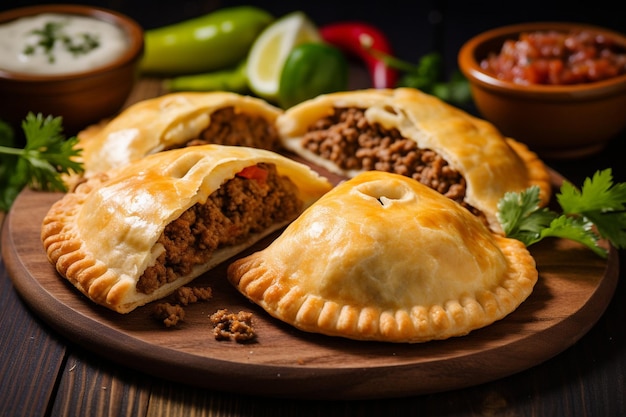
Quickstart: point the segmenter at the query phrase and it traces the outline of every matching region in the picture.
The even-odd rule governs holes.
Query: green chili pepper
[[[244,58],[236,67],[212,72],[180,76],[164,80],[163,85],[166,90],[172,91],[229,91],[242,94],[246,94],[250,92],[247,81],[246,66],[246,61]]]
[[[304,43],[295,47],[288,56],[283,67],[280,78],[278,99],[280,107],[287,108],[306,100],[313,98],[321,94],[347,90],[349,73],[347,60],[340,50],[328,44],[322,43]]]
[[[220,9],[208,14],[189,20],[163,27],[144,31],[144,54],[140,68],[144,73],[178,75],[213,71],[235,66],[246,57],[251,45],[262,30],[275,19],[268,11],[252,6],[240,6]]]

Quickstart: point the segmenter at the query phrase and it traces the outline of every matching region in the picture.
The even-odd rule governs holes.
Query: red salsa
[[[626,47],[617,43],[614,39],[591,31],[579,31],[566,33],[555,31],[537,31],[520,34],[518,40],[506,40],[498,54],[493,53],[481,62],[481,68],[500,79],[520,84],[534,84],[559,85],[589,83],[614,77],[626,73]]]

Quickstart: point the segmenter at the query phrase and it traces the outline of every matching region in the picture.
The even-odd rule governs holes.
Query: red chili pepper
[[[393,55],[389,41],[381,31],[375,27],[366,23],[356,21],[352,22],[344,22],[332,23],[319,28],[320,34],[324,40],[340,49],[346,53],[356,56],[363,60],[368,67],[374,88],[395,88],[398,75],[397,70],[388,66],[386,63],[372,54],[371,50],[376,50],[387,55]]]
[[[256,165],[252,165],[245,168],[235,175],[242,178],[256,180],[262,184],[266,181],[268,174],[267,170]]]

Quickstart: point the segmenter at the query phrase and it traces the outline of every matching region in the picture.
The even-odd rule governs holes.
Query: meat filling
[[[258,164],[256,175],[237,176],[223,184],[220,188],[210,195],[206,202],[196,204],[167,226],[157,242],[166,248],[153,265],[147,268],[137,284],[137,290],[143,293],[150,294],[159,287],[191,272],[194,266],[207,262],[211,257],[215,250],[223,246],[234,245],[243,241],[251,234],[261,232],[273,225],[295,218],[301,210],[302,202],[297,195],[297,188],[289,178],[279,175],[274,164]]]
[[[247,342],[256,338],[255,330],[252,324],[252,313],[243,311],[236,313],[231,313],[226,309],[220,309],[209,317],[214,325],[214,335],[217,340],[232,340],[238,342],[238,343]]]
[[[275,126],[262,116],[257,116],[235,111],[234,107],[227,107],[211,113],[211,121],[207,129],[201,133],[199,138],[195,138],[180,147],[209,144],[213,144],[233,146],[245,146],[276,151],[280,149],[280,143]]]
[[[394,173],[410,177],[424,184],[464,206],[476,215],[480,215],[479,211],[469,205],[464,201],[466,190],[466,181],[459,172],[451,168],[441,155],[432,150],[418,148],[416,142],[403,137],[397,129],[386,129],[377,124],[371,125],[365,117],[365,110],[358,108],[336,108],[333,115],[321,119],[311,126],[302,138],[303,147],[316,154],[331,161],[344,170],[376,170]]]

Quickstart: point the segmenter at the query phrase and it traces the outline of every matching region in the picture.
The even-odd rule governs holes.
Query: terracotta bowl
[[[480,62],[491,53],[498,53],[506,39],[517,39],[522,32],[528,32],[552,30],[568,32],[574,29],[584,29],[612,37],[626,50],[626,35],[595,26],[574,23],[554,22],[520,24],[497,28],[477,35],[463,45],[458,56],[459,67],[469,81],[476,108],[484,118],[492,122],[506,135],[525,143],[542,157],[551,158],[575,158],[591,155],[603,149],[611,139],[626,128],[626,75],[617,76],[609,79],[587,83],[564,85],[529,84],[524,85],[501,80],[491,75],[481,68]]]
[[[123,54],[110,63],[92,70],[63,75],[44,75],[20,73],[0,69],[0,119],[18,128],[28,112],[41,113],[45,116],[62,116],[65,135],[73,135],[88,125],[114,114],[122,108],[130,93],[138,77],[138,64],[143,53],[144,43],[143,31],[140,25],[132,19],[114,11],[96,7],[77,5],[38,5],[10,10],[0,13],[0,25],[22,17],[38,15],[44,13],[57,13],[87,16],[118,25],[125,33],[128,38],[129,46]]]

